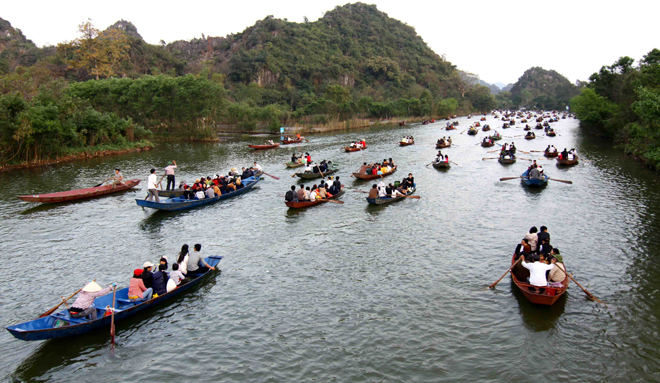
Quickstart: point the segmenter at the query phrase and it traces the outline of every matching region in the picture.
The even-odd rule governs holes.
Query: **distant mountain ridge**
[[[512,87],[510,90],[514,106],[521,107],[529,107],[540,108],[548,110],[557,109],[563,109],[568,103],[571,98],[579,94],[579,89],[565,77],[553,70],[546,70],[540,67],[532,67],[526,71]]]

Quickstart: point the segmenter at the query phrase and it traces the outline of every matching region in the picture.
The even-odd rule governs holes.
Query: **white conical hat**
[[[102,288],[95,282],[93,281],[89,283],[81,290],[84,292],[92,293],[97,292],[102,290]]]

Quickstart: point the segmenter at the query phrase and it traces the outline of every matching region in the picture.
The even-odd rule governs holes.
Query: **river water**
[[[0,174],[0,235],[5,271],[0,290],[0,310],[3,326],[32,319],[95,277],[103,286],[114,281],[125,287],[134,269],[165,254],[173,259],[182,244],[202,243],[204,253],[222,255],[221,272],[194,292],[117,324],[117,350],[111,357],[107,329],[70,339],[36,342],[18,341],[5,331],[0,336],[2,380],[29,381],[179,381],[266,382],[331,381],[347,382],[452,381],[508,382],[513,381],[657,381],[660,368],[658,328],[660,272],[658,261],[660,199],[657,175],[580,129],[576,120],[566,119],[554,124],[560,136],[523,140],[521,125],[501,131],[502,123],[489,116],[487,122],[524,150],[543,150],[550,142],[560,149],[575,147],[583,157],[579,165],[565,170],[546,160],[546,175],[575,182],[571,185],[552,181],[544,190],[527,190],[516,180],[499,183],[499,178],[520,175],[528,161],[502,167],[479,143],[483,133],[476,137],[459,134],[473,121],[461,117],[458,131],[445,132],[444,121],[425,126],[388,127],[310,136],[310,143],[260,152],[249,150],[244,143],[260,143],[267,137],[225,136],[220,144],[162,143],[154,150]],[[149,168],[162,168],[173,158],[179,165],[176,177],[190,181],[257,161],[280,181],[267,177],[246,195],[195,210],[170,214],[137,208],[134,198],[144,198]],[[548,225],[553,245],[561,250],[568,269],[582,285],[608,305],[592,303],[574,283],[553,307],[530,305],[506,277],[493,291],[485,289],[507,270],[514,247],[531,226]],[[327,204],[300,211],[288,211],[281,196],[297,180],[283,164],[294,151],[308,151],[315,160],[328,159],[340,165],[339,176],[348,189],[342,204]],[[413,172],[420,197],[382,206],[368,206],[362,193],[372,184],[348,177],[362,162],[392,158],[401,168],[388,182]],[[119,166],[126,177],[143,179],[137,190],[93,200],[50,206],[17,201],[16,195],[52,192],[92,186],[111,174]],[[436,153],[434,142],[442,135],[452,135],[455,146],[442,151],[459,165],[442,172],[426,166]],[[358,153],[344,153],[339,147],[363,137],[370,147]],[[396,144],[402,135],[415,135],[415,146],[400,147]],[[539,159],[540,153],[519,156]]]

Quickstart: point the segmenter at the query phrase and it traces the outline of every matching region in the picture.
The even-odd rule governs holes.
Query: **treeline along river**
[[[109,357],[109,331],[103,330],[75,338],[34,343],[18,341],[5,332],[0,335],[1,371],[6,381],[222,381],[226,382],[369,381],[657,381],[659,364],[660,267],[658,262],[660,197],[657,177],[606,143],[583,133],[572,118],[553,124],[559,137],[513,138],[519,150],[543,150],[551,142],[559,149],[576,147],[582,162],[571,169],[558,168],[553,161],[541,161],[550,177],[573,181],[574,185],[552,182],[543,190],[527,190],[518,180],[499,182],[499,178],[519,175],[529,163],[521,160],[509,167],[483,158],[496,156],[478,145],[485,132],[473,137],[459,133],[475,120],[461,119],[458,131],[445,132],[444,121],[430,125],[384,128],[311,136],[308,143],[259,152],[248,149],[246,143],[262,143],[267,137],[224,137],[220,144],[165,143],[150,151],[0,174],[0,240],[4,270],[0,290],[0,310],[3,326],[32,319],[95,277],[103,285],[114,282],[126,287],[134,269],[165,254],[173,260],[182,244],[202,243],[204,253],[226,256],[220,264],[221,272],[196,291],[117,324],[117,355]],[[174,158],[179,165],[176,179],[192,180],[258,162],[281,180],[266,178],[244,196],[195,210],[171,214],[138,208],[133,199],[145,197],[148,169],[161,169]],[[528,229],[533,226],[547,225],[554,245],[560,249],[569,272],[607,306],[590,301],[572,282],[567,294],[552,307],[533,306],[520,295],[507,276],[493,291],[486,288],[508,269],[512,252]],[[308,151],[315,160],[328,159],[339,165],[341,181],[348,189],[341,204],[327,204],[300,211],[288,211],[282,197],[291,185],[300,183],[283,164],[293,152]],[[420,198],[379,206],[367,206],[365,195],[352,190],[367,190],[373,184],[348,177],[363,162],[381,161],[391,157],[401,170],[385,180],[391,182],[413,172]],[[23,203],[14,196],[90,187],[111,175],[117,166],[127,178],[143,179],[137,190],[93,200],[52,206]],[[434,158],[437,138],[452,135],[455,146],[442,151],[460,165],[443,172],[425,166]],[[339,147],[363,137],[370,147],[363,152],[345,153]],[[487,122],[505,136],[522,135],[521,125],[504,131],[490,115]],[[398,147],[402,135],[414,135],[415,146]]]

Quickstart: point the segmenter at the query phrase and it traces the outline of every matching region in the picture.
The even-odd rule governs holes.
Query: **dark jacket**
[[[144,284],[146,288],[152,288],[153,286],[153,273],[149,271],[144,271],[141,275],[141,279],[142,279]]]
[[[298,201],[297,194],[296,192],[290,190],[286,192],[285,196],[285,200],[289,202],[293,201],[297,202]]]
[[[545,232],[539,232],[537,233],[538,239],[538,243],[541,245],[544,239],[548,239],[548,243],[550,243],[550,235],[547,231]]]
[[[153,290],[154,294],[162,295],[167,292],[167,282],[170,276],[165,272],[159,271],[153,274]]]

